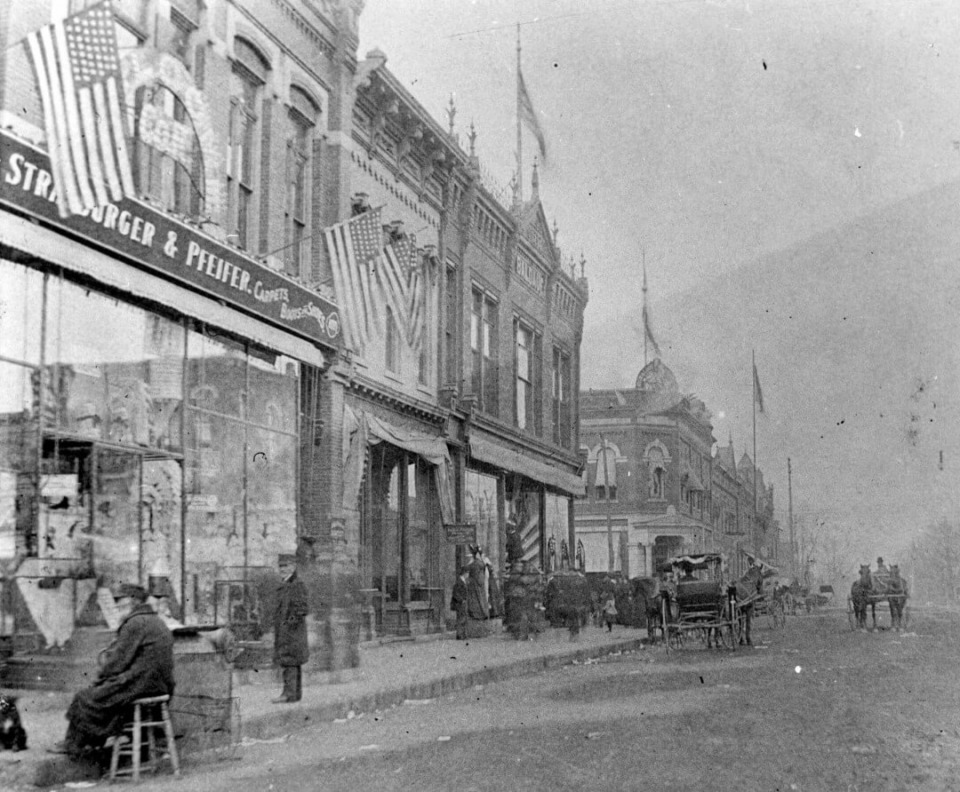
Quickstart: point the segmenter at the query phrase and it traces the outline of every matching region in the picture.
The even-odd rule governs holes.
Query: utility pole
[[[601,452],[603,459],[604,483],[605,490],[607,531],[608,553],[608,571],[612,577],[614,570],[614,550],[611,509],[610,496],[610,488],[608,472],[607,453],[607,446],[605,438],[601,433]]]
[[[792,498],[792,476],[791,461],[789,456],[787,460],[788,474],[788,514],[789,526],[790,548],[790,561],[792,573],[796,576],[797,561],[796,552],[795,533]]]

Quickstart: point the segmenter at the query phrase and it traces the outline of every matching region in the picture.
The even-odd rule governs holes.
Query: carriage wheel
[[[852,630],[856,630],[857,628],[856,614],[853,607],[853,602],[851,597],[847,597],[847,610],[849,623]]]
[[[684,632],[676,623],[668,626],[668,637],[667,644],[669,648],[676,649],[682,649],[684,644]]]
[[[670,605],[669,600],[665,597],[661,597],[661,625],[664,644],[668,651],[671,647],[671,643],[670,639],[671,633]]]
[[[732,622],[724,622],[715,631],[716,642],[718,648],[731,649],[735,648]]]

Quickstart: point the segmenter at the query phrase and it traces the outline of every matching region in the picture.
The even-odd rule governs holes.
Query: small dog
[[[0,694],[0,747],[7,750],[19,751],[27,749],[27,733],[22,724],[17,704],[17,697],[5,694]]]

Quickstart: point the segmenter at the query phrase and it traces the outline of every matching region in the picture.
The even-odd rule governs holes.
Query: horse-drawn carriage
[[[789,589],[775,574],[772,567],[763,564],[760,571],[763,576],[760,587],[754,602],[754,617],[762,617],[764,623],[771,629],[782,629],[786,624],[787,601]]]
[[[662,598],[663,631],[669,647],[679,648],[692,637],[707,646],[736,648],[741,643],[751,644],[751,625],[758,605],[766,601],[761,589],[762,580],[776,571],[761,562],[755,563],[740,580],[727,580],[724,575],[724,555],[717,553],[674,557],[670,561],[676,580],[672,596]]]
[[[876,606],[884,601],[888,604],[891,618],[890,629],[896,630],[907,629],[910,617],[908,604],[909,594],[907,581],[900,576],[898,565],[891,565],[889,571],[871,573],[869,565],[861,565],[859,577],[851,586],[851,593],[847,600],[848,619],[852,629],[867,629],[867,608],[871,610],[873,630],[878,629]]]

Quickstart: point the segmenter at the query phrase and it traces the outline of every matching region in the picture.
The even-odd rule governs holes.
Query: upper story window
[[[240,38],[235,41],[235,57],[231,79],[231,103],[229,123],[229,148],[227,160],[228,222],[232,234],[230,238],[243,248],[250,249],[254,239],[252,226],[257,175],[256,159],[258,151],[258,140],[261,94],[267,79],[268,67],[262,56],[249,44]]]
[[[648,494],[651,499],[660,500],[665,499],[666,495],[666,458],[661,448],[656,447],[652,447],[647,449],[645,456],[649,471],[649,483]]]
[[[386,306],[386,315],[385,364],[387,370],[393,373],[399,373],[400,367],[400,331],[397,318],[394,313],[391,307]]]
[[[472,291],[472,301],[470,334],[472,369],[472,392],[480,401],[480,408],[485,412],[495,416],[499,415],[499,388],[498,375],[499,371],[498,348],[498,305],[496,300],[479,288],[474,287]]]
[[[311,189],[311,177],[310,168],[314,131],[318,108],[304,91],[293,86],[291,90],[291,105],[288,113],[287,160],[286,164],[287,178],[284,213],[285,221],[285,271],[298,277],[309,268],[308,245],[305,244],[310,237],[309,222],[309,205]]]
[[[183,102],[170,89],[159,83],[137,89],[134,102],[135,107],[133,172],[138,192],[166,209],[191,217],[198,217],[202,214],[205,190],[203,157],[199,139],[192,120]]]
[[[519,320],[515,318],[515,366],[516,376],[515,399],[515,425],[522,429],[532,429],[535,435],[542,436],[543,428],[542,403],[542,336]]]
[[[617,500],[617,474],[616,461],[618,454],[617,449],[608,443],[596,450],[595,494],[597,500]]]
[[[552,411],[553,425],[553,440],[555,444],[565,448],[570,448],[572,441],[571,396],[571,360],[570,355],[560,348],[554,347],[553,354]]]

